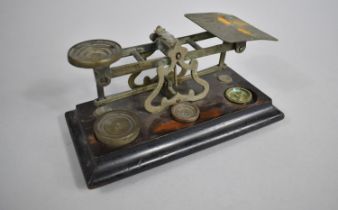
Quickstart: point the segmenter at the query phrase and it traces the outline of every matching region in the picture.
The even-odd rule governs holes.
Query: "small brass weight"
[[[68,60],[70,64],[80,68],[93,69],[97,92],[97,98],[88,102],[77,104],[76,109],[66,113],[67,122],[89,189],[108,183],[180,157],[245,133],[281,119],[285,115],[272,105],[271,99],[248,82],[225,64],[226,52],[231,51],[238,53],[245,52],[247,41],[264,40],[276,41],[277,39],[242,20],[232,15],[220,13],[199,13],[184,15],[206,31],[182,37],[176,37],[158,25],[150,35],[150,43],[124,48],[114,41],[102,39],[84,41],[72,46],[68,52]],[[105,87],[113,85],[115,80],[124,75],[129,75],[128,82],[129,90],[109,95],[105,93]],[[219,53],[219,59],[215,65],[201,69],[198,59]],[[198,42],[215,38],[221,41],[213,46],[204,47]],[[118,60],[128,57],[132,57],[135,61],[127,64],[115,65]],[[152,56],[157,50],[161,53],[161,57]],[[149,70],[155,71],[155,76],[149,76]]]

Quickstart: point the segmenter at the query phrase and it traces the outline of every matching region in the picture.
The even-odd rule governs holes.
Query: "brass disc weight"
[[[132,112],[124,110],[115,110],[106,113],[102,115],[95,121],[94,126],[94,132],[99,141],[111,147],[115,148],[123,146],[130,143],[135,140],[138,136],[140,132],[140,121],[138,116]]]
[[[77,44],[70,48],[68,52],[68,59],[69,63],[77,67],[86,68],[95,68],[106,67],[113,63],[121,58],[122,53],[121,46],[117,43],[113,41],[107,40],[90,40],[82,42]]]
[[[251,91],[248,90],[244,88],[238,87],[234,87],[227,89],[225,92],[225,97],[231,102],[238,104],[246,104],[251,102],[252,100],[252,95]]]
[[[199,108],[195,105],[190,103],[185,102],[181,102],[181,103],[176,104],[171,107],[171,113],[176,120],[182,122],[187,122],[187,123],[196,121],[198,119],[200,112]]]

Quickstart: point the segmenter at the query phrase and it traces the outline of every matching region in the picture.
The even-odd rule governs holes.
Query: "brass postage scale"
[[[75,110],[66,113],[66,118],[88,188],[94,188],[140,172],[165,163],[238,136],[282,119],[285,115],[272,105],[271,99],[231,69],[224,63],[226,52],[231,50],[241,54],[245,49],[247,41],[262,40],[276,40],[275,38],[263,32],[234,16],[220,13],[200,13],[184,15],[189,19],[207,31],[177,38],[168,32],[165,28],[158,26],[150,36],[151,43],[126,48],[122,48],[118,43],[108,40],[90,40],[79,43],[70,48],[68,55],[68,59],[71,64],[77,67],[93,69],[95,78],[98,97],[94,100],[77,105]],[[114,84],[114,79],[125,75],[129,75],[128,84],[131,90],[111,95],[104,93],[104,87]],[[219,53],[219,62],[209,68],[203,69],[199,68],[198,58],[207,56]],[[199,45],[199,41],[210,39],[216,37],[221,40],[220,44],[204,48]],[[135,62],[118,66],[112,65],[123,57],[133,57]],[[135,81],[139,81],[140,73],[152,69],[156,70],[156,76],[143,76],[141,84]],[[163,57],[148,59],[156,51],[163,52]],[[192,50],[188,50],[184,45],[190,45]]]

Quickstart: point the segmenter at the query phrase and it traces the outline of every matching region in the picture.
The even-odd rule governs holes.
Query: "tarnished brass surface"
[[[195,105],[191,103],[186,102],[182,102],[174,105],[171,108],[171,113],[173,117],[177,120],[181,122],[187,122],[187,123],[196,121],[198,119],[200,112],[199,108]]]
[[[99,141],[111,147],[115,148],[123,146],[131,142],[136,139],[139,134],[140,130],[140,121],[138,116],[134,113],[130,111],[122,110],[113,110],[102,115],[95,121],[94,126],[94,130],[95,134]]]
[[[239,53],[244,51],[246,46],[246,41],[259,40],[278,40],[273,37],[263,32],[234,16],[221,13],[198,13],[194,14],[185,14],[188,18],[208,31],[177,38],[168,32],[163,27],[158,26],[150,36],[152,43],[145,44],[122,49],[118,43],[108,40],[91,40],[82,42],[75,45],[69,50],[68,55],[69,62],[76,66],[86,68],[93,68],[96,82],[98,97],[95,103],[98,106],[117,100],[144,92],[151,91],[149,95],[144,102],[144,106],[147,111],[151,113],[160,112],[171,105],[185,101],[196,101],[204,99],[209,91],[209,84],[199,77],[197,58],[220,53],[219,67],[224,67],[225,52],[233,50]],[[130,74],[128,84],[132,90],[112,95],[106,95],[103,88],[111,83],[112,78]],[[191,79],[203,88],[197,91],[188,87],[184,90],[176,90],[185,79]],[[157,75],[152,78],[144,75],[143,83],[137,84],[135,81],[142,71],[152,69],[157,67]],[[215,45],[208,47],[203,47],[196,42],[208,39],[215,37],[215,36],[223,40],[222,44]],[[136,62],[113,67],[109,66],[122,57],[128,57],[130,56],[134,57]],[[165,56],[157,58],[147,59],[150,56],[159,49]],[[226,84],[231,84],[232,77],[220,76],[218,79]],[[194,50],[188,50],[182,45],[189,44]]]
[[[156,88],[158,84],[157,85],[157,82],[146,86],[145,86],[137,88],[123,92],[107,96],[103,99],[101,100],[97,100],[94,102],[96,106],[100,106],[111,103],[111,102],[139,94],[145,92],[152,90]],[[217,65],[216,65],[203,70],[198,71],[197,73],[199,77],[219,71],[221,71],[222,68]],[[180,83],[181,82],[192,79],[192,77],[191,75],[187,75],[179,79]]]
[[[186,14],[185,16],[192,21],[198,25],[219,38],[224,41],[230,43],[237,43],[256,40],[266,40],[277,41],[276,38],[260,30],[235,16],[221,13],[197,13],[193,14]]]
[[[144,104],[145,109],[149,112],[154,113],[160,112],[169,106],[175,104],[179,102],[188,101],[195,101],[203,99],[209,91],[209,86],[208,82],[204,80],[199,77],[197,71],[198,63],[196,59],[191,59],[188,64],[185,62],[188,52],[187,48],[181,46],[178,40],[172,35],[159,25],[151,36],[151,38],[157,42],[160,50],[168,57],[170,61],[170,65],[166,66],[161,62],[157,68],[158,83],[156,87],[150,94],[145,101]],[[178,80],[183,78],[187,72],[190,72],[192,80],[204,88],[196,94],[193,89],[187,88],[188,94],[184,94],[176,90],[180,86]],[[154,105],[153,102],[155,98],[159,96],[160,90],[166,94],[161,97],[161,101],[159,105]],[[177,65],[181,67],[181,71],[179,74],[176,70]]]
[[[225,97],[230,101],[234,103],[241,104],[246,104],[251,102],[252,100],[252,94],[250,90],[240,87],[234,87],[227,89],[225,92]]]
[[[195,101],[203,99],[207,94],[209,91],[209,86],[208,82],[202,79],[198,76],[197,69],[197,62],[196,60],[192,60],[189,65],[185,64],[187,65],[187,70],[190,70],[191,74],[191,78],[197,83],[203,87],[203,90],[198,93],[197,93],[192,89],[188,89],[188,94],[184,94],[177,92],[174,96],[169,99],[166,97],[162,97],[160,105],[153,105],[152,102],[155,98],[160,92],[161,88],[163,87],[165,76],[172,69],[165,68],[164,66],[160,66],[157,70],[157,75],[158,73],[159,80],[156,87],[152,92],[147,98],[144,103],[144,106],[146,110],[152,113],[160,112],[165,109],[165,108],[178,102],[185,101]]]
[[[117,77],[125,75],[152,69],[157,67],[159,63],[162,63],[166,65],[170,64],[170,59],[167,57],[164,57],[160,58],[156,58],[134,63],[127,64],[115,67],[111,67],[110,71],[107,72],[106,75],[111,78]],[[194,59],[203,57],[211,55],[228,51],[236,49],[235,48],[235,44],[224,43],[223,44],[215,45],[213,46],[187,52],[185,59],[186,60]]]
[[[106,67],[116,61],[121,57],[122,53],[121,46],[117,43],[113,41],[107,40],[90,40],[82,42],[77,44],[70,48],[68,52],[68,59],[71,64],[78,67],[85,68],[95,68]]]

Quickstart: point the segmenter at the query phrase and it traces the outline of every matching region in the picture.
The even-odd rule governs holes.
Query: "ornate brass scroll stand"
[[[202,79],[198,76],[197,69],[198,63],[196,59],[191,59],[189,63],[185,63],[185,58],[187,53],[187,49],[181,46],[178,40],[168,33],[160,26],[156,28],[155,33],[152,37],[157,43],[159,49],[167,55],[171,63],[166,67],[161,62],[157,68],[158,79],[156,88],[154,89],[145,101],[144,106],[146,110],[152,113],[156,113],[162,111],[167,107],[174,104],[185,101],[196,101],[204,98],[207,94],[209,90],[209,86],[208,82]],[[203,87],[203,91],[197,94],[195,94],[194,90],[190,89],[189,90],[188,94],[182,94],[176,91],[175,88],[181,81],[183,77],[189,70],[191,73],[191,77],[195,82],[199,84]],[[163,97],[160,104],[160,105],[155,106],[151,104],[154,99],[160,92],[164,87],[165,89],[166,96]],[[181,67],[181,72],[179,73],[176,72],[176,67],[177,65]]]

